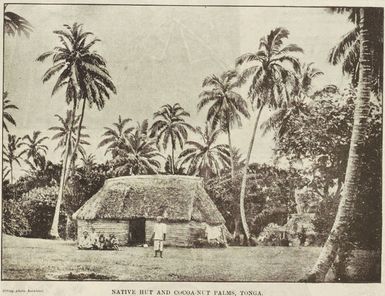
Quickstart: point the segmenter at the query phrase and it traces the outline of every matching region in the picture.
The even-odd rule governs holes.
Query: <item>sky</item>
[[[286,43],[295,43],[304,49],[304,54],[298,57],[304,62],[314,62],[315,67],[323,71],[324,75],[317,79],[314,84],[315,89],[328,84],[334,84],[342,88],[347,85],[347,77],[342,76],[341,67],[328,64],[327,57],[330,50],[352,26],[343,15],[330,14],[322,8],[236,7],[155,7],[68,5],[8,5],[7,9],[25,17],[34,27],[30,38],[4,36],[4,90],[9,92],[9,97],[20,109],[13,113],[18,127],[11,127],[11,133],[21,136],[39,130],[50,137],[54,134],[47,129],[58,124],[55,114],[64,116],[67,109],[62,91],[50,97],[55,80],[43,84],[41,78],[52,62],[39,63],[35,60],[41,53],[53,49],[59,42],[53,31],[63,28],[63,24],[82,23],[85,31],[92,31],[101,41],[93,48],[106,59],[108,69],[117,88],[117,95],[112,95],[101,112],[95,108],[86,110],[84,124],[90,137],[90,146],[86,147],[86,152],[95,154],[97,161],[105,161],[104,149],[97,149],[104,127],[116,122],[119,115],[132,118],[133,124],[146,118],[152,119],[153,114],[161,105],[178,103],[191,114],[190,123],[195,126],[203,126],[206,114],[204,110],[198,113],[196,107],[203,79],[210,74],[220,75],[224,71],[234,68],[234,60],[244,53],[257,51],[259,39],[277,27],[285,27],[291,33]],[[274,142],[272,134],[263,135],[259,130],[252,153],[252,162],[272,163]],[[242,128],[233,129],[233,143],[246,155],[256,114],[252,112],[251,120],[244,120]],[[53,151],[57,143],[50,140],[46,142],[50,148],[48,158],[54,161],[60,161],[60,152]],[[262,122],[271,115],[271,111],[267,110],[262,115]],[[247,88],[238,90],[247,100]],[[218,141],[226,143],[226,137],[222,136]]]

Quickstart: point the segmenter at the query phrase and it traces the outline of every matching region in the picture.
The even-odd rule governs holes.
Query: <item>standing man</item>
[[[154,240],[154,249],[155,253],[154,257],[157,257],[158,252],[160,253],[160,257],[162,258],[163,248],[163,244],[166,238],[166,224],[162,223],[162,217],[160,216],[158,216],[156,220],[156,222],[154,226],[153,238]]]

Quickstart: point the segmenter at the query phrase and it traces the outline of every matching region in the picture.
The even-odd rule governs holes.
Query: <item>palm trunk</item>
[[[49,234],[51,238],[59,238],[59,234],[58,230],[59,226],[59,220],[61,203],[63,198],[63,194],[66,181],[67,167],[70,151],[71,134],[73,127],[75,115],[76,105],[76,100],[74,100],[73,113],[72,112],[71,126],[69,134],[66,140],[66,148],[61,175],[59,188],[58,197],[55,209],[54,216],[50,232]]]
[[[12,160],[9,161],[10,167],[10,183],[12,186],[13,182],[13,167]]]
[[[259,110],[252,134],[251,140],[249,146],[248,152],[245,165],[244,170],[241,186],[240,201],[240,212],[243,230],[247,240],[247,242],[249,242],[250,234],[246,219],[245,210],[244,204],[246,191],[247,173],[248,168],[251,156],[252,149],[254,144],[256,133],[259,122],[260,116],[263,109],[264,105],[262,105]]]
[[[171,167],[172,165],[171,171],[174,176],[175,173],[175,165],[174,160],[175,162],[174,157],[174,147],[172,146],[171,162]]]
[[[350,146],[349,155],[345,178],[344,186],[336,217],[332,229],[315,265],[310,273],[305,280],[308,281],[324,281],[326,274],[335,260],[338,252],[340,236],[348,231],[348,225],[351,219],[353,212],[353,208],[357,194],[357,187],[359,175],[360,155],[360,149],[365,140],[365,133],[367,125],[367,119],[369,111],[370,89],[370,78],[371,74],[370,65],[371,56],[368,41],[368,33],[367,24],[368,20],[365,17],[365,9],[360,9],[360,21],[359,25],[360,33],[360,56],[359,60],[360,64],[359,76],[358,93],[354,114],[354,121]]]
[[[80,144],[81,130],[82,125],[84,117],[86,103],[86,99],[84,97],[83,102],[83,103],[81,115],[78,128],[77,131],[77,136],[73,151],[72,153],[71,160],[68,172],[73,172],[75,165],[76,158],[79,144]],[[66,182],[68,180],[69,176],[69,174],[67,174],[66,178]]]
[[[70,214],[67,213],[66,217],[66,221],[65,234],[66,240],[69,240],[70,238],[70,234],[69,236],[70,230],[71,219]]]
[[[234,241],[238,236],[239,239],[240,231],[240,226],[241,222],[239,214],[237,214],[236,216],[235,214],[234,221],[234,226],[233,237]]]
[[[231,134],[229,124],[227,127],[228,143],[230,151],[230,156],[231,172],[231,177],[232,181],[234,180],[235,176],[234,162],[233,155],[232,145],[231,138]]]

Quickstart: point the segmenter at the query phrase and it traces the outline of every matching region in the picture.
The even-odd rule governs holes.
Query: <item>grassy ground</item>
[[[201,249],[169,248],[165,250],[163,259],[153,257],[152,248],[126,247],[118,251],[90,251],[78,250],[74,242],[19,238],[8,236],[3,236],[3,279],[13,279],[34,280],[55,279],[59,274],[78,273],[93,273],[107,275],[110,279],[123,280],[190,281],[297,281],[310,269],[316,260],[320,250],[319,248],[311,247],[231,247],[224,249]]]

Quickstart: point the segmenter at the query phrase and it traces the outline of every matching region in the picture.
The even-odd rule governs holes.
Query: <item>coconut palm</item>
[[[47,146],[43,144],[48,138],[49,137],[40,137],[41,133],[41,131],[33,131],[32,135],[26,135],[22,138],[23,140],[22,146],[23,146],[27,147],[23,150],[26,155],[28,161],[31,157],[35,165],[37,165],[44,155],[46,155],[48,148]]]
[[[77,151],[78,147],[81,142],[81,129],[83,120],[86,101],[91,105],[95,104],[98,109],[103,109],[106,99],[109,99],[110,91],[117,92],[106,68],[106,64],[103,58],[99,54],[89,49],[100,39],[94,39],[88,42],[87,37],[94,34],[90,32],[83,32],[82,25],[75,23],[72,26],[64,25],[65,30],[57,30],[53,32],[58,36],[61,45],[56,47],[52,50],[44,53],[36,59],[42,62],[51,56],[53,65],[46,71],[42,78],[43,82],[50,80],[54,75],[59,74],[52,91],[52,96],[61,88],[66,88],[66,101],[68,104],[72,103],[72,121],[71,125],[73,125],[77,106],[80,101],[83,100],[81,115],[78,125],[77,135],[73,151]],[[69,137],[63,163],[63,181],[60,182],[58,200],[55,210],[51,236],[58,237],[58,222],[61,202],[63,194],[63,189],[68,176],[67,164],[70,157],[71,164],[74,165],[76,154],[70,155],[70,144]]]
[[[189,147],[182,151],[179,157],[181,160],[180,165],[182,166],[187,165],[187,175],[197,175],[208,178],[214,175],[220,175],[222,169],[230,167],[230,154],[228,145],[220,144],[215,143],[221,132],[221,129],[212,130],[211,124],[207,123],[203,131],[200,127],[196,127],[196,131],[199,135],[201,139],[201,142],[195,141],[187,141],[186,143]]]
[[[7,178],[10,174],[10,168],[3,166],[2,171],[2,184],[4,184]]]
[[[120,143],[122,143],[125,136],[126,136],[134,130],[134,127],[126,127],[126,125],[132,120],[129,118],[122,119],[120,115],[119,114],[118,121],[118,122],[112,124],[113,126],[112,128],[108,127],[104,127],[105,131],[102,136],[105,138],[99,143],[98,148],[108,145],[105,154],[106,154],[111,151],[113,158],[115,155],[114,150],[118,147]]]
[[[4,13],[4,30],[6,34],[10,36],[15,36],[17,33],[19,36],[23,33],[26,37],[29,37],[30,32],[32,32],[32,25],[24,18],[13,12],[9,11],[5,11]],[[6,10],[7,6],[6,4],[5,6],[5,10]]]
[[[283,46],[283,40],[289,37],[289,31],[283,28],[276,28],[260,40],[259,48],[258,52],[245,54],[239,57],[236,61],[237,66],[247,63],[248,67],[242,72],[240,82],[243,83],[250,80],[251,82],[248,94],[249,98],[255,105],[258,110],[246,159],[241,187],[240,202],[240,207],[242,224],[247,240],[250,238],[249,230],[246,219],[244,205],[247,176],[247,172],[249,164],[261,113],[265,106],[274,109],[284,106],[289,100],[289,90],[295,83],[295,76],[294,72],[299,71],[300,67],[298,60],[292,53],[297,53],[302,52],[301,48],[294,44]]]
[[[359,11],[357,9],[348,15],[348,19],[355,24],[354,28],[343,36],[339,43],[332,48],[329,55],[329,62],[334,65],[341,64],[342,72],[350,75],[353,86],[357,86],[359,79],[359,69],[360,65],[359,61],[360,51],[360,42]],[[371,82],[372,90],[377,94],[382,94],[383,62],[383,26],[381,25],[383,22],[383,12],[381,9],[371,8],[367,8],[366,13],[371,21],[367,24],[369,29],[367,38],[371,45],[371,67],[372,71],[371,76]],[[333,13],[346,13],[346,8],[330,8],[329,11]]]
[[[141,124],[139,122],[133,133],[127,134],[124,138],[122,145],[119,145],[116,150],[117,155],[113,160],[113,167],[115,174],[120,175],[156,174],[160,167],[160,162],[156,159],[162,156],[156,147],[155,140],[150,138],[148,135],[148,121],[144,120]]]
[[[53,66],[47,71],[43,77],[43,81],[49,80],[52,76],[61,71],[52,92],[52,96],[61,87],[66,86],[68,91],[74,96],[80,105],[82,99],[82,105],[79,126],[82,126],[84,117],[86,102],[88,102],[90,106],[95,105],[100,110],[104,107],[105,103],[110,97],[110,92],[116,93],[116,89],[112,81],[106,66],[106,62],[103,57],[90,49],[101,40],[96,38],[89,41],[86,39],[94,34],[90,32],[83,32],[83,26],[74,22],[73,26],[64,25],[65,30],[58,30],[53,32],[59,36],[62,46],[54,48],[54,50],[46,52],[38,57],[38,61],[42,61],[51,56],[53,57]],[[77,129],[77,135],[74,149],[76,150],[80,142],[80,129]],[[71,157],[71,165],[73,165],[76,158],[75,153]]]
[[[75,134],[77,130],[76,126],[80,120],[80,116],[76,116],[75,119],[74,124],[72,124],[72,110],[67,110],[65,118],[57,114],[54,115],[58,120],[60,124],[59,126],[54,126],[49,128],[50,131],[54,131],[56,132],[51,138],[51,140],[58,140],[58,143],[54,150],[63,149],[62,156],[67,153],[66,149],[69,149],[68,153],[72,155],[74,151],[75,146],[76,138]],[[88,134],[83,133],[81,136],[81,140],[75,155],[78,155],[78,153],[82,154],[86,153],[82,145],[90,145],[90,143],[84,139],[89,138]],[[82,126],[82,131],[86,127]],[[66,144],[69,143],[69,145]]]
[[[246,102],[239,93],[235,92],[234,89],[239,86],[238,75],[236,71],[226,71],[219,77],[212,75],[205,78],[202,85],[203,88],[209,88],[209,89],[202,91],[200,95],[201,100],[197,106],[199,110],[208,105],[211,105],[207,113],[207,121],[211,123],[213,129],[217,129],[218,124],[224,132],[225,131],[228,137],[228,143],[229,147],[232,148],[231,137],[231,130],[235,124],[238,127],[242,126],[241,115],[247,118],[250,118]],[[231,175],[234,179],[234,167],[233,156],[230,155],[231,167]],[[230,148],[230,154],[232,151]]]
[[[185,121],[185,117],[189,117],[191,115],[183,109],[178,102],[172,106],[168,104],[161,107],[160,110],[154,113],[154,119],[157,119],[153,124],[150,129],[150,137],[156,137],[156,143],[159,150],[162,147],[165,151],[169,143],[171,143],[171,173],[174,174],[175,172],[175,151],[178,142],[180,149],[183,149],[184,142],[187,140],[188,136],[187,130],[195,131],[193,127]],[[162,145],[159,144],[162,142]]]
[[[304,99],[311,97],[311,93],[313,81],[317,76],[323,75],[323,72],[313,67],[313,63],[308,64],[304,63],[301,67],[300,71],[297,72],[295,76],[295,85],[290,95],[290,100],[285,104],[279,110],[272,114],[270,118],[261,124],[261,128],[264,130],[262,135],[264,135],[272,130],[276,130],[276,137],[282,137],[285,133],[287,128],[287,124],[291,117],[294,116],[298,117],[301,114],[306,114],[308,111],[308,106]]]
[[[8,163],[10,172],[10,184],[13,184],[14,177],[13,172],[14,174],[14,163],[17,163],[20,167],[20,161],[22,156],[25,152],[24,151],[20,151],[20,149],[22,145],[22,140],[21,138],[14,135],[8,134],[8,140],[6,145],[3,144],[3,158],[5,163]]]
[[[342,8],[338,11],[348,13],[349,18],[355,21],[358,27],[359,37],[360,41],[359,45],[358,72],[358,96],[355,103],[354,119],[349,154],[345,177],[344,188],[341,197],[335,220],[327,240],[324,245],[318,259],[310,273],[305,280],[310,281],[323,281],[327,273],[335,259],[339,248],[339,244],[341,237],[347,234],[349,224],[353,215],[353,209],[357,195],[358,187],[360,160],[360,148],[364,144],[366,135],[367,120],[369,109],[370,94],[372,87],[372,48],[373,44],[370,39],[372,26],[371,25],[372,20],[371,18],[372,8]]]
[[[16,123],[13,117],[7,110],[16,109],[16,110],[19,109],[17,106],[11,103],[10,99],[8,99],[8,92],[3,92],[3,126],[6,131],[9,132],[8,125],[7,127],[7,122],[12,124],[12,125],[16,126]]]
[[[95,156],[94,154],[90,154],[82,153],[82,157],[80,159],[82,163],[82,167],[87,171],[93,168],[96,164],[95,160]]]

